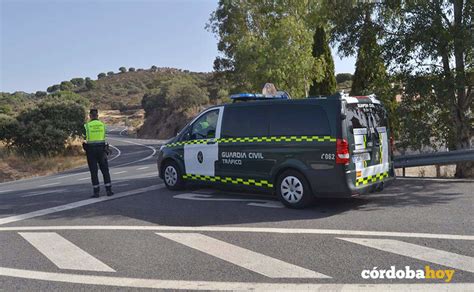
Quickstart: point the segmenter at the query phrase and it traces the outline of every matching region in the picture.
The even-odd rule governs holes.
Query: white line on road
[[[56,185],[60,184],[60,182],[56,182],[54,183],[50,183],[37,186],[40,187],[44,187],[49,186]]]
[[[36,233],[19,233],[19,234],[60,269],[80,270],[85,271],[110,272],[114,272],[116,271],[105,264],[83,250],[58,234],[57,233],[49,232],[40,233],[34,232]]]
[[[22,197],[31,197],[36,196],[49,194],[53,194],[63,192],[67,190],[65,189],[59,189],[57,190],[42,191],[38,192],[31,192],[21,196]]]
[[[88,177],[84,177],[86,178],[81,178],[77,180],[80,181],[91,179]]]
[[[120,193],[117,194],[111,197],[104,197],[88,199],[67,204],[45,209],[35,211],[28,213],[2,218],[0,218],[0,225],[6,224],[23,220],[41,216],[59,212],[72,209],[78,208],[84,206],[98,203],[138,194],[149,191],[156,190],[164,188],[164,184],[161,184],[152,186]]]
[[[147,145],[135,142],[119,139],[114,138],[110,138],[108,139],[115,140],[127,143],[142,146],[150,149],[154,152],[152,154],[146,157],[139,160],[127,163],[122,164],[116,167],[128,165],[134,163],[143,161],[149,159],[155,155],[157,151],[156,150],[154,147]]]
[[[332,278],[323,274],[307,269],[255,252],[208,236],[196,233],[156,233],[159,235],[168,239],[189,247],[231,263],[238,266],[271,278]]]
[[[0,227],[0,231],[53,230],[122,230],[145,231],[173,231],[196,232],[238,232],[259,233],[282,234],[310,234],[333,235],[344,235],[390,237],[423,238],[457,240],[463,240],[474,241],[474,235],[435,234],[431,233],[392,232],[388,231],[373,231],[351,230],[319,229],[291,228],[254,227],[213,226],[162,226],[158,225],[150,226],[118,226],[108,225],[104,226],[100,225],[84,225],[82,226],[38,226],[6,227]],[[0,224],[6,224],[1,221],[8,218],[0,218]],[[164,189],[164,186],[159,187]]]
[[[191,193],[185,193],[183,194],[176,195],[172,198],[181,199],[191,200],[206,201],[216,201],[239,202],[248,202],[248,205],[261,207],[280,208],[284,207],[280,202],[271,200],[267,200],[247,198],[220,198],[215,196],[203,194]]]
[[[128,171],[121,171],[113,173],[113,175],[122,174],[122,173],[126,173]]]
[[[137,170],[142,170],[150,168],[149,166],[145,167],[141,167],[136,169]]]
[[[9,192],[14,190],[8,189],[6,190],[0,190],[0,193],[4,193]]]
[[[418,245],[390,239],[379,239],[357,238],[339,238],[339,239],[365,246],[400,255],[434,263],[474,273],[474,258],[472,257],[466,256]]]
[[[87,275],[45,272],[30,270],[0,267],[0,276],[4,276],[27,279],[34,279],[55,282],[70,283],[116,287],[141,288],[179,290],[214,290],[241,291],[245,290],[268,291],[338,291],[342,292],[355,291],[359,292],[366,291],[372,292],[387,291],[474,291],[474,283],[425,284],[321,284],[299,283],[267,283],[245,282],[200,281],[168,280],[118,277],[109,276]]]

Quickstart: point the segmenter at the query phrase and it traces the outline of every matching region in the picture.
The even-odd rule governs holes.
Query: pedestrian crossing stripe
[[[184,176],[183,174],[183,179],[190,180],[196,180],[203,181],[216,182],[234,184],[239,184],[249,186],[256,186],[260,187],[273,188],[273,184],[272,184],[266,180],[245,179],[241,178],[222,177],[218,176],[213,176],[194,174],[185,174]]]
[[[290,273],[292,278],[320,278],[328,276],[254,252],[199,233],[161,233],[156,234],[181,244],[204,252],[211,256],[216,257],[253,271],[274,278],[283,277],[281,273],[271,271],[270,267]],[[19,232],[20,235],[60,269],[66,269],[107,272],[116,272],[114,270],[71,242],[54,232]],[[474,257],[467,256],[393,239],[365,238],[356,237],[348,238],[337,238],[337,239],[386,252],[436,264],[442,265],[456,269],[474,273]],[[244,255],[249,259],[257,257],[268,265],[262,265],[256,262],[250,266],[247,260],[238,257]],[[215,253],[216,247],[223,249],[221,252]]]

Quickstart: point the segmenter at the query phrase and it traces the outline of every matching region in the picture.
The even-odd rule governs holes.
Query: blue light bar
[[[265,96],[261,94],[245,93],[241,93],[239,94],[234,94],[229,97],[232,99],[261,99],[265,98]]]
[[[235,101],[240,100],[244,101],[247,100],[247,101],[254,100],[262,100],[281,99],[287,99],[289,98],[288,95],[282,95],[266,96],[262,94],[246,93],[242,93],[238,94],[234,94],[229,97]]]

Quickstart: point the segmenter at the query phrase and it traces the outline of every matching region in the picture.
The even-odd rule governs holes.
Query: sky
[[[217,47],[217,40],[213,34],[204,29],[210,14],[217,6],[217,0],[31,0],[0,0],[0,91],[7,92],[21,91],[32,92],[39,90],[45,91],[48,86],[77,77],[90,77],[95,80],[99,72],[118,71],[119,67],[149,68],[153,65],[160,67],[172,67],[201,72],[212,72],[213,61],[218,54]],[[348,72],[353,74],[355,58],[340,59],[333,51],[336,73]]]

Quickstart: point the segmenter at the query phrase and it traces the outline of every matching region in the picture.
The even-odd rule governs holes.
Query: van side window
[[[216,131],[218,118],[219,114],[219,110],[213,110],[206,113],[197,119],[191,126],[191,127],[188,140],[202,139],[215,138]]]
[[[253,106],[245,106],[229,107],[225,108],[224,113],[222,129],[222,133],[221,136],[225,138],[240,137],[251,137],[268,136],[268,121],[266,111],[267,107],[255,105]]]
[[[324,136],[325,135],[331,135],[331,128],[325,111],[320,106],[316,105],[290,104],[278,105],[271,108],[270,131],[270,136],[293,136],[316,135]]]

